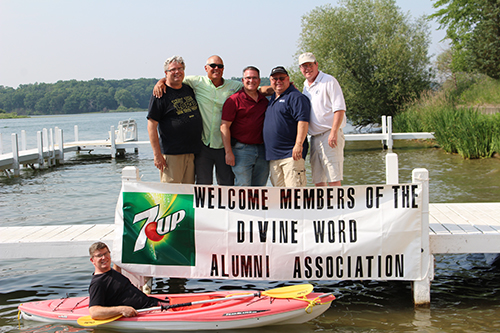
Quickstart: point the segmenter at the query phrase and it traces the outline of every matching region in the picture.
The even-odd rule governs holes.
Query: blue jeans
[[[234,186],[266,186],[269,174],[269,164],[265,157],[265,150],[263,144],[257,145],[251,145],[238,142],[231,148],[235,157],[235,164],[232,168],[235,177]]]

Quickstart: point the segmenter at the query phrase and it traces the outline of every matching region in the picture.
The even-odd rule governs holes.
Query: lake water
[[[490,265],[491,257],[481,254],[436,256],[436,275],[431,288],[431,307],[427,309],[414,309],[411,288],[409,282],[353,281],[312,281],[318,291],[333,292],[337,297],[328,312],[307,324],[238,331],[245,332],[477,332],[500,331],[500,270]],[[23,170],[20,177],[10,179],[0,174],[0,226],[20,226],[113,223],[115,206],[121,185],[121,169],[129,164],[138,167],[144,181],[158,181],[158,171],[154,168],[151,148],[145,147],[136,154],[127,154],[127,158],[112,160],[106,150],[77,154],[69,153],[65,164],[51,170]],[[91,330],[77,329],[63,325],[44,325],[26,321],[19,324],[17,318],[17,307],[19,303],[65,296],[85,296],[93,267],[87,258],[65,258],[61,259],[0,260],[0,332],[45,332],[84,331],[107,332],[101,329]],[[420,143],[395,141],[394,153],[398,153],[401,183],[411,181],[411,171],[415,168],[428,168],[430,175],[430,202],[498,202],[500,198],[500,159],[466,160]],[[26,129],[28,148],[36,148],[36,131],[57,126],[64,131],[65,141],[74,141],[74,125],[78,125],[80,140],[106,139],[111,125],[117,127],[118,121],[133,118],[139,123],[139,140],[147,140],[145,112],[38,117],[0,120],[0,131],[3,135],[3,152],[11,152],[10,135]],[[385,183],[385,154],[379,142],[348,142],[346,146],[343,185],[378,184]],[[178,279],[154,279],[153,293],[213,291],[223,289],[238,289],[275,288],[283,285],[283,281],[189,280],[184,284]]]

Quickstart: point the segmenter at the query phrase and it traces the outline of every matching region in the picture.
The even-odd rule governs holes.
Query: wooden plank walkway
[[[430,250],[432,254],[441,253],[500,253],[500,203],[473,203],[451,204],[437,203],[439,204],[430,204],[429,230],[430,242]],[[77,257],[87,256],[88,247],[95,241],[105,241],[111,248],[114,238],[114,224],[83,224],[80,225],[5,227],[0,227],[0,259],[38,258]]]
[[[54,145],[54,149],[51,149],[44,147],[42,156],[37,148],[19,151],[18,164],[39,164],[40,159],[45,160],[52,158],[57,160],[62,159],[59,147],[59,145]],[[102,140],[97,140],[93,141],[81,141],[64,143],[63,148],[63,155],[69,152],[86,151],[102,148],[110,149],[112,145],[110,141]],[[133,141],[131,142],[119,142],[114,145],[116,150],[135,149],[146,146],[147,147],[150,145],[150,141]],[[16,161],[12,152],[0,155],[0,169],[13,169]]]
[[[124,154],[127,149],[133,149],[136,153],[139,147],[144,146],[150,147],[149,141],[138,141],[137,126],[134,120],[130,119],[126,121],[120,121],[117,132],[111,125],[108,140],[79,141],[78,126],[75,125],[75,141],[71,142],[64,142],[63,131],[57,127],[53,129],[38,131],[36,135],[37,141],[37,148],[31,149],[27,149],[25,130],[21,134],[21,144],[19,144],[18,135],[13,132],[11,136],[12,151],[4,154],[3,149],[2,133],[0,133],[0,171],[5,171],[8,177],[12,169],[15,176],[19,175],[20,167],[28,165],[33,167],[37,163],[39,167],[52,166],[64,162],[65,153],[71,152],[88,151],[92,151],[96,149],[109,149],[112,158],[115,158],[117,154]]]
[[[500,253],[500,203],[462,203],[450,204],[441,203],[429,205],[430,252],[433,254],[438,253]]]
[[[83,257],[88,255],[88,249],[91,244],[97,241],[102,241],[112,248],[115,228],[114,224],[82,224],[80,225],[40,226],[6,227],[0,227],[0,259],[39,258]]]
[[[55,149],[44,148],[41,156],[37,148],[25,150],[20,150],[18,158],[18,164],[39,164],[40,159],[45,160],[51,158],[60,159],[59,146],[55,144]],[[2,154],[0,156],[0,169],[13,169],[16,161],[12,152],[8,153]],[[68,145],[64,144],[64,153],[70,152],[74,152],[79,150],[78,145]]]

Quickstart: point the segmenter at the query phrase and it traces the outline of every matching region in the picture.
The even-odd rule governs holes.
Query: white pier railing
[[[397,133],[393,133],[392,124],[392,116],[382,116],[381,127],[381,133],[374,133],[352,134],[345,134],[345,141],[376,141],[380,140],[385,148],[392,149],[394,140],[402,140],[425,139],[433,139],[434,137],[433,133],[427,132],[419,132]]]
[[[117,130],[111,125],[108,140],[95,140],[83,141],[79,140],[78,126],[74,125],[74,142],[64,142],[62,129],[56,128],[47,130],[37,131],[37,149],[27,149],[26,132],[21,130],[20,142],[17,134],[11,134],[12,151],[8,153],[3,153],[3,144],[2,133],[0,133],[0,170],[9,175],[19,176],[21,166],[34,168],[37,164],[39,168],[50,167],[64,162],[64,155],[69,152],[90,151],[97,149],[109,149],[112,158],[123,155],[127,149],[133,149],[136,153],[140,146],[150,147],[149,141],[138,141],[137,123],[131,119],[124,121],[120,121]],[[392,149],[394,140],[425,139],[434,139],[433,133],[392,133],[392,117],[383,116],[381,123],[381,133],[345,134],[346,141],[381,141],[384,147]]]
[[[79,135],[78,126],[74,125],[74,133],[75,141],[71,142],[64,142],[63,130],[56,127],[39,131],[36,136],[37,140],[37,148],[27,149],[26,134],[25,130],[21,131],[20,140],[17,134],[13,133],[11,137],[12,152],[8,153],[3,153],[3,142],[2,135],[0,132],[0,171],[4,171],[7,176],[13,175],[18,177],[21,167],[30,167],[35,168],[35,164],[40,168],[51,167],[64,162],[65,153],[71,152],[90,151],[101,148],[109,149],[112,158],[125,153],[126,149],[132,149],[137,153],[139,146],[149,145],[149,141],[138,142],[137,126],[134,120],[127,120],[119,123],[118,130],[115,131],[115,127],[111,126],[108,140],[99,140],[79,141]]]

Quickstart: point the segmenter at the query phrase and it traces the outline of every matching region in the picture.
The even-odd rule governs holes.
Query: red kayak
[[[247,291],[222,291],[194,294],[176,294],[154,295],[154,297],[168,300],[169,304],[166,309],[154,308],[140,312],[137,317],[112,319],[108,322],[96,320],[92,323],[85,323],[84,326],[98,325],[108,328],[138,330],[204,330],[250,328],[270,325],[297,324],[306,322],[320,315],[326,311],[335,297],[329,293],[310,293],[300,297],[286,298],[287,294],[275,297],[271,290],[268,295],[266,292],[251,294]],[[25,303],[18,306],[23,318],[40,322],[63,323],[78,326],[84,317],[90,319],[88,308],[88,297],[75,297]]]

